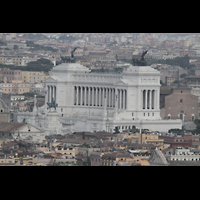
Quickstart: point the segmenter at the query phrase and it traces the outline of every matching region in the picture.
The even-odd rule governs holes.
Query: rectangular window
[[[143,113],[143,116],[145,116],[145,113]]]
[[[180,103],[184,102],[183,101],[183,99],[180,99]]]

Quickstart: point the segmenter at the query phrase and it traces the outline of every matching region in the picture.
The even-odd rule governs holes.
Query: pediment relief
[[[52,77],[48,77],[45,82],[56,83],[57,81],[53,78]]]
[[[125,86],[128,85],[123,82],[123,81],[119,80],[121,81],[116,82],[116,85],[121,86]]]

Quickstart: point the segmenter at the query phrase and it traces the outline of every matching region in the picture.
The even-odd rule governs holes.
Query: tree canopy
[[[30,49],[36,51],[41,50],[48,51],[57,52],[58,50],[59,49],[55,49],[51,47],[47,47],[37,44],[36,44],[32,41],[27,40],[26,43],[28,47],[33,47]]]
[[[50,71],[53,67],[54,66],[52,62],[51,61],[47,59],[42,58],[40,59],[36,60],[38,61],[33,61],[27,64],[29,65],[25,66],[20,66],[10,65],[0,64],[0,68],[8,68],[12,70],[16,70],[29,71],[42,71],[46,72]]]
[[[76,38],[72,36],[68,35],[70,36],[66,35],[63,35],[59,37],[59,40],[76,40]]]
[[[190,64],[189,63],[189,59],[190,59],[188,55],[183,56],[185,57],[176,57],[172,59],[165,59],[167,60],[162,59],[156,60],[157,59],[152,59],[147,61],[148,65],[162,63],[160,64],[165,64],[170,65],[179,66],[185,69],[191,68]]]

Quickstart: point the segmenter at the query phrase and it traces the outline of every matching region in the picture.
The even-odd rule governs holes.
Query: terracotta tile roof
[[[0,122],[0,132],[8,132],[16,130],[28,124],[24,124],[15,122]]]
[[[66,139],[61,139],[61,143],[72,143],[73,145],[73,143],[77,144],[90,143],[91,141],[92,140],[78,139],[64,138]]]
[[[2,145],[2,148],[6,148],[14,146],[18,144],[17,142],[13,141],[10,142],[6,144]]]
[[[114,152],[112,153],[107,153],[102,156],[103,158],[110,157],[116,158],[125,157],[130,157],[132,156],[128,153],[124,152]]]

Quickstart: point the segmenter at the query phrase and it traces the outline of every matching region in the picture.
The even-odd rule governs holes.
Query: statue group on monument
[[[148,63],[144,60],[144,56],[147,54],[148,50],[144,51],[143,52],[140,60],[138,59],[132,58],[132,62],[134,66],[146,66],[147,64]]]
[[[47,102],[48,108],[46,109],[49,109],[54,108],[56,111],[56,107],[59,105],[55,102],[54,98],[52,98],[52,102]]]
[[[61,59],[63,63],[75,63],[74,53],[77,48],[78,48],[80,47],[75,47],[71,52],[71,57],[66,56],[64,57],[61,56]]]

